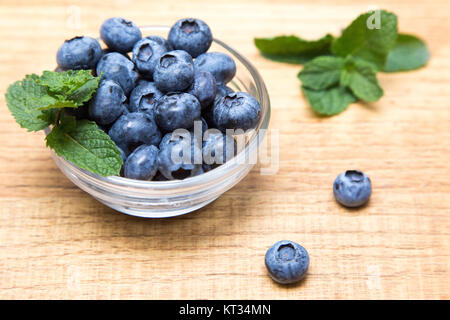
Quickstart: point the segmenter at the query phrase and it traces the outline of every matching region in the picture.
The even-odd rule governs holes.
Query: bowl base
[[[127,214],[133,216],[145,218],[166,218],[173,217],[189,213],[197,210],[209,204],[217,199],[218,197],[213,198],[206,201],[189,206],[176,208],[172,207],[165,210],[164,209],[156,211],[154,208],[134,208],[108,203],[99,199],[94,197],[98,201],[111,208],[119,212]]]

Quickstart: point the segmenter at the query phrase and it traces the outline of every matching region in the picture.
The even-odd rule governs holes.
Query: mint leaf
[[[46,138],[47,146],[53,149],[55,153],[81,168],[103,176],[119,175],[123,162],[120,153],[114,142],[110,139],[108,135],[98,128],[95,122],[86,120],[82,120],[73,125],[73,118],[69,117],[70,120],[62,119],[61,125],[55,126]],[[64,121],[70,121],[69,125]]]
[[[332,44],[331,50],[335,55],[344,57],[351,55],[365,60],[373,64],[378,70],[382,70],[386,63],[386,59],[389,52],[395,45],[397,37],[397,18],[395,14],[383,10],[375,11],[376,12],[362,14],[345,29],[340,37],[335,39]]]
[[[260,51],[264,57],[277,61],[298,64],[302,64],[318,56],[330,54],[330,46],[333,38],[329,33],[327,35],[317,40],[311,41],[305,40],[295,36],[280,36],[268,38],[255,38],[254,41],[255,45]]]
[[[378,82],[376,76],[376,72],[371,64],[362,60],[350,58],[345,62],[345,66],[340,78],[340,82],[341,86],[346,86],[350,88],[355,96],[362,100],[371,102],[379,100],[383,96],[383,91]]]
[[[341,72],[344,67],[344,59],[339,57],[327,56],[321,56],[323,57],[318,57],[306,63],[302,71],[299,72],[298,77],[301,81],[303,86],[312,89],[317,90],[321,90],[338,84],[340,78]]]
[[[91,98],[98,86],[100,81],[100,77],[93,77],[89,70],[70,70],[59,73],[57,72],[44,71],[43,75],[37,80],[42,85],[48,89],[48,94],[56,99],[58,101],[53,105],[41,109],[72,107],[70,108],[75,108],[82,105]]]
[[[357,99],[352,93],[349,89],[339,86],[322,90],[313,90],[302,86],[302,89],[309,103],[314,111],[321,115],[331,116],[337,114],[341,112],[347,108],[349,104],[355,102]]]
[[[29,131],[38,131],[45,128],[51,124],[50,120],[43,117],[43,113],[38,109],[55,103],[55,99],[47,95],[47,90],[42,86],[36,83],[36,75],[29,75],[22,81],[18,81],[10,85],[5,96],[8,107],[18,124],[23,128],[25,128]]]
[[[425,65],[430,58],[430,54],[426,45],[423,41],[413,35],[403,34],[399,34],[395,45],[388,54],[386,64],[383,71],[388,72],[407,71],[417,69]]]

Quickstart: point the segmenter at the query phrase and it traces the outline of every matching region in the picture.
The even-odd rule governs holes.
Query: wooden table
[[[295,33],[312,39],[329,32],[336,34],[360,13],[368,9],[372,1],[246,1],[125,1],[49,1],[2,0],[0,6],[0,243],[0,298],[91,298],[212,299],[221,298],[308,299],[312,298],[369,299],[450,298],[450,42],[450,1],[376,1],[381,8],[387,8],[398,14],[401,31],[415,33],[427,41],[433,57],[426,68],[415,72],[379,75],[386,94],[378,103],[353,105],[340,116],[319,119],[311,111],[300,91],[296,74],[301,67],[268,61],[261,57],[252,42],[253,37]],[[147,220],[120,214],[104,206],[76,187],[59,172],[44,144],[43,133],[28,133],[17,126],[5,105],[4,94],[8,84],[28,74],[54,68],[56,50],[64,39],[83,34],[96,36],[103,19],[117,15],[126,17],[140,24],[170,24],[183,16],[195,16],[207,21],[216,36],[236,48],[251,60],[265,79],[272,102],[271,128],[280,131],[280,160],[278,174],[262,176],[256,169],[242,182],[213,203],[195,213],[173,219]],[[271,244],[282,239],[292,239],[309,250],[311,261],[308,278],[294,287],[278,286],[267,277],[263,256]],[[337,204],[332,196],[332,183],[337,174],[349,168],[359,168],[371,176],[374,191],[369,205],[360,210],[347,210]]]

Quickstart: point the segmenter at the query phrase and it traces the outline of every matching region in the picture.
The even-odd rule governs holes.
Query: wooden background
[[[240,0],[214,1],[46,1],[0,0],[0,298],[102,298],[201,299],[232,298],[305,299],[310,298],[369,299],[450,298],[450,41],[450,2],[413,0],[398,1],[244,1]],[[45,147],[42,133],[28,133],[17,126],[5,105],[4,94],[8,85],[26,74],[54,68],[56,50],[64,39],[83,34],[96,36],[103,19],[118,15],[131,19],[140,25],[171,24],[180,17],[193,16],[206,20],[215,35],[249,57],[265,79],[272,102],[271,128],[280,130],[280,163],[277,175],[263,176],[256,169],[237,186],[213,203],[195,213],[174,219],[146,220],[120,214],[102,205],[74,186],[58,170]],[[386,95],[377,103],[353,105],[340,116],[319,119],[311,112],[299,90],[296,74],[301,67],[267,61],[259,55],[252,42],[253,37],[293,33],[312,39],[329,32],[336,34],[360,13],[373,4],[394,11],[399,17],[401,31],[415,33],[427,41],[433,57],[426,68],[415,72],[379,75]],[[311,260],[309,274],[304,282],[292,287],[278,286],[267,277],[263,259],[267,248],[280,239],[292,239],[308,249]],[[336,204],[332,194],[332,182],[337,174],[349,168],[359,168],[371,176],[374,192],[369,205],[360,210],[347,210]]]

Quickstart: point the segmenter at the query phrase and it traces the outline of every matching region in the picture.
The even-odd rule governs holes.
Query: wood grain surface
[[[48,1],[0,0],[0,298],[179,299],[255,298],[272,299],[414,299],[450,299],[450,41],[450,2],[413,0],[397,1],[245,1],[241,0],[209,1]],[[76,187],[58,170],[44,144],[43,133],[29,133],[18,127],[5,105],[4,94],[9,84],[27,74],[55,68],[55,52],[64,39],[83,34],[96,36],[102,21],[111,16],[125,16],[140,25],[158,24],[169,25],[182,16],[195,16],[207,21],[216,37],[231,45],[251,60],[265,79],[272,103],[271,128],[280,131],[280,163],[277,175],[262,175],[255,169],[239,184],[216,201],[197,212],[173,219],[147,220],[120,214],[104,206]],[[377,103],[355,104],[339,116],[319,119],[310,109],[300,91],[296,75],[300,67],[268,61],[261,57],[251,41],[254,37],[293,33],[312,39],[329,32],[336,34],[360,13],[375,5],[398,13],[401,31],[416,34],[427,41],[433,57],[427,67],[413,72],[379,75],[386,95]],[[287,287],[277,285],[267,276],[263,256],[271,244],[282,239],[292,239],[309,250],[311,262],[308,277],[298,285]],[[337,174],[349,168],[360,168],[372,178],[373,194],[369,205],[359,210],[347,210],[337,204],[332,196],[332,182]]]

